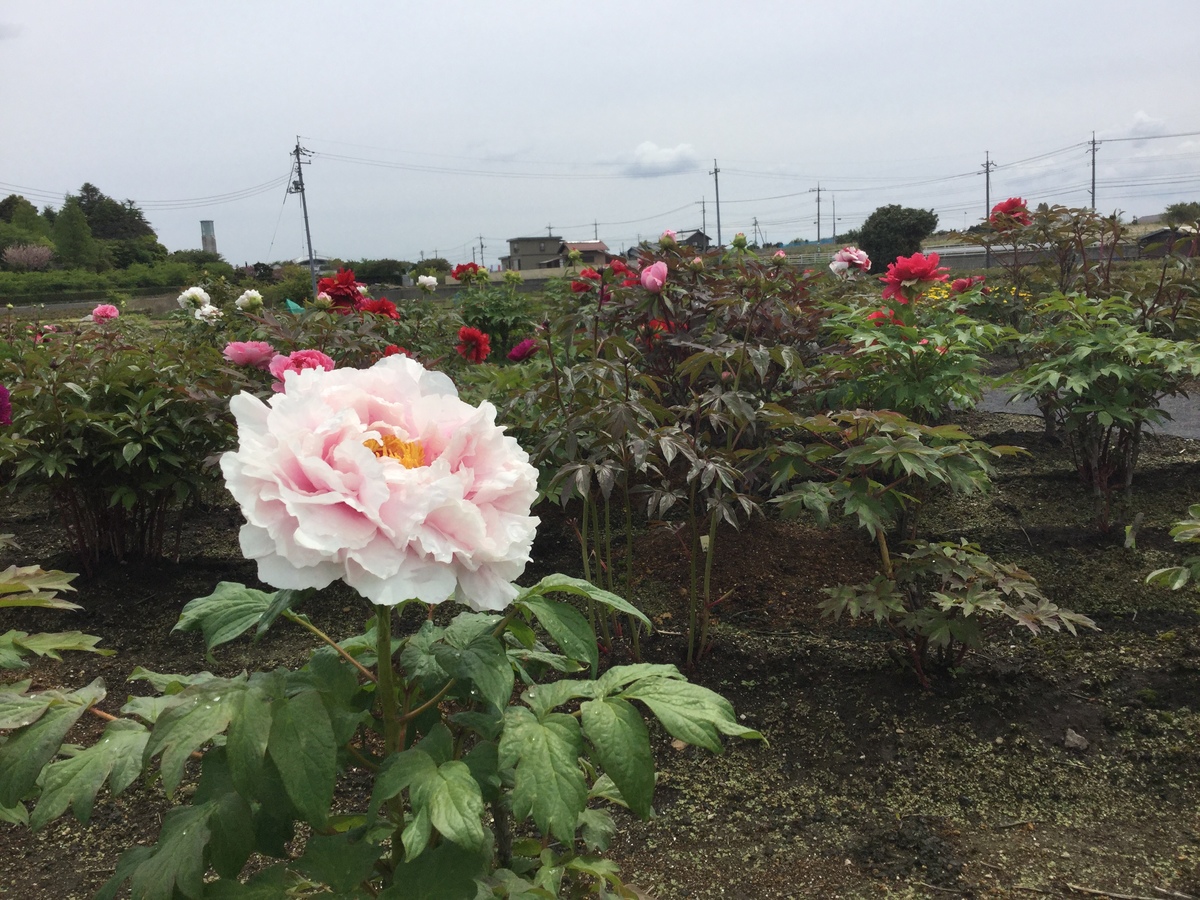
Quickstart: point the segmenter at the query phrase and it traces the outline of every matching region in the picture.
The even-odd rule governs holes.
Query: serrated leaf
[[[282,774],[285,789],[292,802],[310,824],[323,827],[332,801],[336,778],[337,750],[329,718],[318,692],[308,691],[288,699],[277,699],[272,706],[272,721],[268,747],[268,752]]]
[[[509,707],[505,713],[505,728],[499,744],[500,765],[504,768],[515,767],[515,783],[512,798],[514,816],[520,821],[531,815],[542,833],[548,832],[567,844],[573,839],[575,824],[587,800],[587,788],[578,760],[584,748],[578,722],[567,714],[551,713],[540,720],[525,707]]]
[[[649,733],[640,713],[624,699],[610,697],[600,700],[585,701],[581,706],[583,733],[591,744],[596,758],[604,772],[611,777],[631,810],[642,819],[649,818],[655,781],[653,756],[649,740]]]
[[[0,806],[13,807],[29,793],[43,769],[59,752],[65,735],[87,708],[105,697],[104,681],[98,678],[85,688],[70,693],[46,692],[53,695],[51,703],[37,720],[15,731],[0,748]]]
[[[393,886],[378,894],[378,900],[475,900],[480,894],[475,880],[485,877],[490,866],[490,854],[466,850],[451,842],[444,842],[412,859],[397,865],[393,875]]]
[[[212,594],[192,600],[186,604],[173,631],[202,631],[208,652],[219,645],[235,639],[259,623],[272,607],[276,599],[276,593],[266,593],[237,583],[220,582]]]
[[[482,824],[484,806],[479,786],[475,781],[468,766],[462,761],[450,760],[430,772],[423,773],[413,785],[410,792],[415,809],[428,808],[432,826],[446,838],[467,849],[481,849],[486,845],[487,836]]]
[[[57,818],[70,806],[79,821],[85,823],[89,820],[96,795],[107,780],[111,795],[118,795],[140,775],[142,754],[150,732],[139,723],[124,719],[117,719],[108,723],[99,741],[72,757],[54,762],[46,767],[42,780],[42,792],[31,818],[31,827],[36,829]]]
[[[176,808],[166,814],[157,844],[150,851],[136,866],[130,876],[130,894],[137,900],[173,900],[177,891],[189,898],[203,898],[204,852],[211,836],[208,820],[215,803],[191,807]]]
[[[622,698],[640,700],[651,710],[671,735],[690,744],[698,745],[718,754],[723,750],[719,734],[761,740],[762,734],[738,724],[731,704],[715,692],[689,682],[659,677],[650,677],[633,684],[622,693]]]

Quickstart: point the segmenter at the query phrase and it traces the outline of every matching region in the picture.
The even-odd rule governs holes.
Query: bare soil
[[[920,523],[926,538],[974,540],[993,556],[1028,568],[1055,602],[1093,617],[1103,630],[1078,637],[1008,631],[927,692],[891,659],[887,634],[873,625],[821,618],[822,587],[869,578],[877,565],[873,546],[854,529],[762,518],[720,536],[713,596],[730,595],[716,609],[715,645],[689,676],[729,697],[745,722],[765,733],[769,742],[732,742],[720,757],[656,736],[660,776],[652,821],[620,817],[621,832],[611,852],[630,881],[657,898],[999,898],[1127,896],[1200,897],[1200,600],[1192,589],[1171,593],[1143,584],[1145,574],[1189,555],[1166,532],[1200,496],[1200,442],[1168,437],[1149,438],[1131,496],[1116,510],[1108,533],[1096,528],[1094,502],[1077,480],[1061,447],[1045,442],[1037,418],[981,413],[959,417],[977,438],[1027,447],[1031,455],[1001,460],[993,492],[981,498],[932,497]],[[110,690],[102,708],[113,713],[140,684],[124,681],[137,664],[161,672],[207,670],[223,673],[301,663],[310,644],[304,634],[275,627],[259,644],[238,641],[206,661],[199,636],[170,632],[183,604],[224,580],[254,582],[254,571],[236,552],[237,511],[219,502],[188,518],[179,561],[115,565],[78,585],[84,612],[0,612],[0,632],[77,629],[102,636],[115,657],[78,654],[0,677],[33,678],[35,687],[78,686],[103,676]],[[128,845],[153,840],[168,802],[152,782],[100,802],[87,826],[67,816],[38,832],[0,824],[0,896],[62,900],[92,896]],[[682,661],[687,553],[667,530],[652,530],[638,540],[635,600],[659,625],[643,648],[650,661]],[[16,561],[72,570],[57,523],[38,507],[4,500],[0,532],[16,532],[23,549],[0,557],[0,567]],[[550,510],[540,535],[529,577],[578,568],[578,546],[560,513]],[[337,637],[360,632],[368,610],[347,591],[328,591],[304,611]],[[1123,524],[1143,515],[1134,548],[1126,548]],[[1085,750],[1066,747],[1068,728],[1088,742]],[[71,736],[81,743],[98,731],[99,720]]]

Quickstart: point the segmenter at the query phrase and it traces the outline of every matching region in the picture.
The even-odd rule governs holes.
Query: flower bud
[[[742,250],[746,249],[748,245],[747,239],[744,233],[738,232],[731,241],[731,246],[737,249]]]

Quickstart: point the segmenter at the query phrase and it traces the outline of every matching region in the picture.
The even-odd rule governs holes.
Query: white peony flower
[[[181,293],[177,299],[177,303],[182,309],[189,310],[194,310],[211,304],[211,300],[208,294],[201,287],[193,286]]]
[[[438,282],[436,276],[422,275],[417,278],[419,288],[431,291],[437,288]]]
[[[222,312],[218,307],[207,304],[201,306],[194,311],[194,317],[198,320],[210,324],[214,324],[224,316]]]
[[[261,293],[253,289],[249,289],[241,294],[235,301],[235,306],[239,309],[252,312],[262,308],[263,304],[263,299]]]
[[[488,402],[475,407],[460,400],[450,379],[404,356],[393,355],[364,370],[311,368],[283,373],[286,389],[265,402],[244,391],[230,402],[238,427],[239,446],[220,458],[226,484],[247,518],[239,537],[244,554],[257,562],[260,579],[279,588],[321,588],[340,578],[373,603],[393,606],[412,598],[435,604],[452,598],[477,610],[502,610],[518,593],[512,583],[525,569],[538,520],[528,514],[537,494],[537,473],[524,450],[495,423],[496,409]]]

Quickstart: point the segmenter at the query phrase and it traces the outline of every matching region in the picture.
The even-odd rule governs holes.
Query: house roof
[[[581,252],[594,251],[608,252],[608,247],[603,241],[593,240],[594,241],[570,242],[563,242],[562,246],[569,251],[576,250]]]
[[[547,236],[538,235],[536,236],[528,236],[514,237],[506,239],[508,242],[519,241],[548,241],[552,242],[556,241],[561,242],[561,236],[545,235]]]

